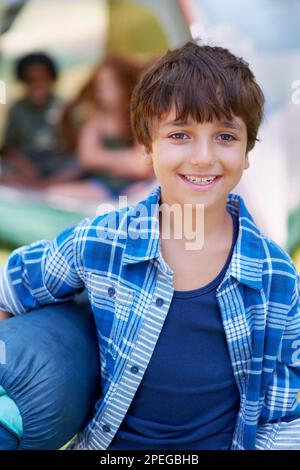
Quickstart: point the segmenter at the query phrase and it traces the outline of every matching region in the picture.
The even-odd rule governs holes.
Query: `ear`
[[[145,163],[152,164],[152,156],[149,149],[147,149],[144,145],[143,148],[143,158],[145,162]]]
[[[248,169],[250,165],[249,160],[248,153],[246,153],[245,156],[245,162],[244,169]]]

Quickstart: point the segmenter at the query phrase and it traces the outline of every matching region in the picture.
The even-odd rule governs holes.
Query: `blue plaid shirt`
[[[94,315],[98,334],[101,359],[101,396],[95,405],[93,418],[70,444],[69,449],[106,449],[117,431],[131,403],[149,362],[170,307],[173,291],[173,272],[163,259],[160,248],[158,213],[160,197],[160,186],[142,203],[83,220],[80,224],[64,231],[53,241],[45,240],[14,250],[0,276],[0,308],[20,314],[45,304],[64,301],[86,288]],[[300,387],[300,334],[299,277],[289,256],[278,246],[259,231],[240,196],[231,193],[228,198],[227,210],[239,216],[239,233],[228,270],[217,290],[217,296],[233,369],[240,395],[240,406],[232,441],[232,449],[300,449],[300,406],[298,398]]]

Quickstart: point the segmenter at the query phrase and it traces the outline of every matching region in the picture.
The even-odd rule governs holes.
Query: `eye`
[[[168,136],[173,140],[180,141],[187,140],[189,137],[186,133],[182,132],[178,132],[174,133]]]
[[[225,133],[223,133],[219,135],[218,138],[220,140],[223,142],[231,142],[237,140],[233,135]]]

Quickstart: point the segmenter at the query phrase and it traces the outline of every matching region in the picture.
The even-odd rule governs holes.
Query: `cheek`
[[[234,172],[238,173],[239,172],[243,170],[244,168],[244,164],[243,160],[237,160],[239,161],[234,161],[230,166],[231,171]]]
[[[245,153],[241,152],[229,152],[231,151],[225,153],[222,158],[223,166],[226,171],[233,173],[238,173],[244,170],[246,158]]]
[[[153,145],[153,163],[156,168],[161,170],[168,169],[176,169],[177,166],[182,164],[186,159],[187,155],[187,151],[186,146],[174,145],[168,142],[166,142],[158,146]]]

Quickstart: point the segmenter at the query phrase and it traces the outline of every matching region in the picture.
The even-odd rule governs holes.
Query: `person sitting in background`
[[[150,165],[141,157],[142,149],[134,140],[130,124],[129,110],[131,93],[140,76],[141,68],[126,58],[115,55],[108,55],[97,67],[91,78],[79,93],[77,98],[66,107],[62,120],[62,127],[65,143],[70,149],[77,148],[79,161],[86,174],[86,178],[83,180],[50,187],[46,191],[66,196],[100,201],[118,197],[121,193],[132,197],[139,195],[153,185],[153,172]]]
[[[9,111],[5,130],[1,182],[18,186],[43,187],[53,183],[72,179],[79,174],[75,159],[65,153],[63,149],[58,130],[63,103],[62,99],[54,95],[54,85],[58,75],[57,66],[51,57],[43,53],[31,53],[20,58],[16,64],[16,78],[25,84],[25,96],[13,104]]]

